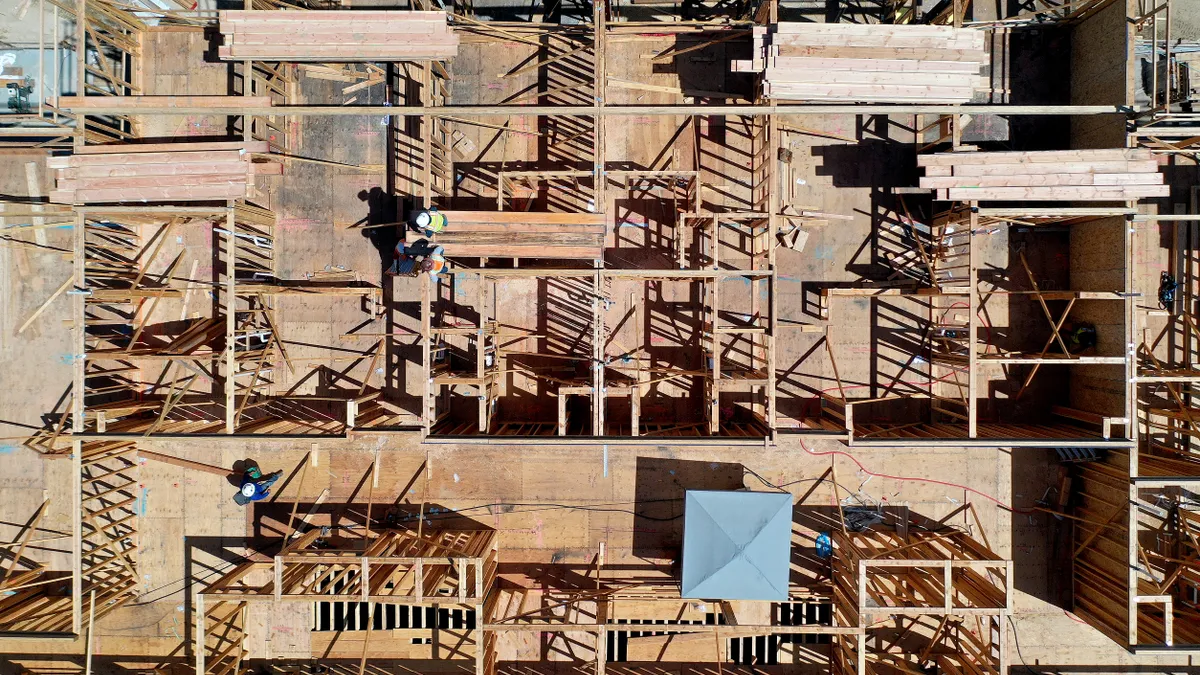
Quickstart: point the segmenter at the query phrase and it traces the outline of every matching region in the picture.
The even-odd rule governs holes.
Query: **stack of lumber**
[[[107,110],[120,109],[135,113],[140,109],[175,108],[216,108],[269,108],[274,104],[269,96],[153,96],[135,95],[133,96],[65,96],[50,98],[51,105],[71,110],[87,110],[93,108],[99,108]]]
[[[867,24],[827,24],[803,22],[786,22],[753,29],[753,60],[732,62],[733,71],[762,73],[762,96],[767,99],[848,102],[875,102],[964,103],[973,99],[976,89],[987,89],[987,79],[980,75],[981,68],[988,62],[984,32],[980,30],[938,26]]]
[[[304,11],[272,10],[256,11],[226,10],[219,13],[219,26],[225,42],[218,50],[219,58],[226,60],[246,59],[301,62],[437,61],[453,58],[458,52],[459,37],[449,28],[445,11],[364,11],[352,10]]]
[[[442,211],[447,220],[447,228],[433,238],[435,243],[444,247],[444,255],[454,257],[492,257],[581,259],[596,260],[602,257],[605,234],[604,216],[591,213],[534,213],[524,212]]]
[[[1158,163],[1149,149],[1101,149],[1087,150],[1014,152],[966,152],[918,155],[918,165],[925,168],[925,176],[920,179],[920,187],[937,190],[936,199],[961,201],[1014,200],[1037,201],[1134,201],[1142,198],[1167,196],[1170,190],[1158,168]]]
[[[56,186],[49,196],[51,202],[73,204],[127,202],[228,200],[247,197],[256,174],[279,174],[282,166],[275,163],[253,163],[251,154],[268,152],[268,143],[238,141],[152,144],[109,144],[77,148],[74,155],[47,158],[48,167],[56,171]]]

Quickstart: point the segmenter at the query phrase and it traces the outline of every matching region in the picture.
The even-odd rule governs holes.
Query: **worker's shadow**
[[[245,473],[252,468],[260,468],[256,460],[247,458],[243,460],[239,460],[233,464],[231,471],[226,478],[229,483],[233,486],[240,489]]]
[[[361,230],[362,236],[368,238],[379,254],[381,270],[390,266],[393,260],[393,253],[402,233],[399,227],[371,227],[373,226],[399,222],[400,209],[397,197],[389,194],[380,187],[374,187],[369,190],[363,190],[358,193],[358,198],[367,204],[368,212],[364,220],[358,222],[365,227]]]

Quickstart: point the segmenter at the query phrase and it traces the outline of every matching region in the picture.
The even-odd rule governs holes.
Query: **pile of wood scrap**
[[[450,29],[445,11],[379,11],[333,10],[294,11],[286,10],[228,10],[219,12],[219,22],[224,44],[218,48],[218,57],[225,60],[248,59],[299,62],[437,61],[453,58],[458,52],[459,37]]]
[[[940,200],[973,201],[1000,200],[1053,201],[1095,200],[1100,201],[1133,201],[1143,198],[1168,196],[1170,190],[1158,168],[1158,163],[1150,149],[1101,149],[1085,150],[1014,152],[966,152],[918,155],[918,165],[925,168],[925,176],[920,179],[921,188],[936,189],[936,198]]]
[[[785,22],[753,28],[753,60],[732,62],[732,71],[762,73],[761,92],[765,99],[811,101],[872,102],[966,103],[972,100],[976,90],[988,88],[987,79],[981,76],[981,70],[988,61],[984,30],[935,26]]]
[[[463,211],[441,211],[448,221],[446,229],[434,237],[434,243],[443,246],[445,256],[468,257],[552,258],[597,260],[602,257],[605,234],[604,215],[589,213],[554,213]]]
[[[386,71],[382,68],[373,64],[310,64],[306,63],[298,65],[301,73],[308,78],[350,83],[342,89],[342,94],[348,96],[367,89],[375,85],[383,84],[386,80]],[[356,100],[358,96],[353,96],[342,104],[348,104]]]
[[[56,171],[56,186],[49,196],[51,202],[73,204],[126,202],[199,201],[237,199],[248,197],[255,175],[281,174],[282,165],[272,162],[253,163],[253,153],[268,153],[268,143],[239,141],[153,144],[109,144],[77,148],[74,155],[48,157],[47,166]]]

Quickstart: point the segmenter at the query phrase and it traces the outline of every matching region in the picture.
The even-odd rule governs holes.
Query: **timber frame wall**
[[[338,436],[359,428],[363,406],[387,429],[388,416],[373,408],[380,394],[365,378],[324,399],[270,395],[271,369],[293,368],[272,320],[273,297],[292,292],[377,298],[379,288],[343,279],[309,286],[274,278],[274,216],[251,199],[214,206],[75,206],[69,209],[30,208],[30,215],[74,223],[72,298],[76,352],[73,396],[57,422],[30,442],[44,453],[72,456],[79,516],[74,526],[70,632],[79,633],[93,606],[97,614],[131,599],[136,583],[135,438],[166,433]],[[632,411],[628,427],[606,415],[607,397],[642,391],[642,379],[609,378],[603,335],[606,280],[698,283],[709,300],[706,342],[714,357],[706,374],[706,418],[694,435],[771,438],[775,432],[775,239],[784,220],[774,167],[780,144],[778,114],[891,112],[935,115],[940,142],[959,146],[962,114],[1088,114],[1122,112],[1111,106],[830,106],[697,103],[659,106],[610,106],[604,48],[609,36],[667,32],[705,34],[721,41],[779,17],[773,2],[729,23],[626,21],[601,1],[586,26],[476,21],[466,6],[456,8],[456,29],[483,39],[559,45],[537,67],[578,54],[591,66],[592,79],[562,83],[563,92],[537,92],[537,105],[454,106],[448,67],[401,64],[393,73],[394,106],[292,106],[290,64],[242,62],[234,97],[198,108],[142,105],[136,115],[228,114],[238,122],[244,139],[268,139],[289,115],[388,114],[410,160],[395,191],[435,206],[453,198],[453,165],[447,140],[465,117],[507,114],[553,119],[578,129],[577,143],[560,158],[569,176],[498,175],[499,207],[511,185],[588,176],[596,205],[621,172],[608,168],[601,121],[623,115],[739,116],[754,128],[753,197],[743,213],[705,213],[696,201],[686,219],[701,239],[727,224],[748,227],[752,240],[767,242],[742,269],[720,266],[719,235],[709,235],[711,258],[679,259],[674,269],[540,269],[455,268],[451,277],[572,279],[591,286],[592,376],[575,384],[594,400],[584,437],[649,436]],[[968,308],[945,315],[968,333],[967,341],[940,345],[932,363],[958,390],[931,403],[927,417],[902,429],[864,425],[862,412],[872,401],[825,396],[823,415],[837,436],[857,445],[1083,446],[1112,449],[1108,462],[1081,467],[1078,512],[1092,528],[1080,527],[1075,569],[1079,614],[1131,648],[1194,646],[1197,639],[1175,616],[1194,617],[1194,495],[1198,478],[1190,391],[1197,380],[1195,349],[1200,345],[1190,304],[1171,314],[1170,354],[1080,357],[1069,368],[1124,368],[1129,390],[1118,407],[1063,406],[1060,425],[992,424],[978,411],[980,363],[1025,366],[1032,382],[1047,354],[990,354],[978,344],[978,308],[994,290],[980,285],[973,238],[980,229],[1017,223],[1076,224],[1111,218],[1137,226],[1136,204],[1082,211],[1059,205],[1011,210],[950,203],[920,243],[930,249],[896,266],[919,284],[911,289],[859,289],[847,295],[911,295],[940,313],[965,300]],[[43,102],[36,117],[3,130],[9,145],[59,147],[138,139],[128,99],[143,93],[138,62],[145,23],[103,0],[39,1],[44,16],[83,15],[74,36],[85,103],[76,109]],[[213,278],[196,282],[172,264],[151,274],[152,249],[173,227],[213,226],[213,246],[222,256]],[[166,342],[140,343],[157,297],[216,290],[218,301],[212,312]],[[1178,112],[1156,95],[1150,115],[1138,119],[1129,141],[1169,153],[1190,154],[1198,118]],[[1122,288],[1059,290],[1057,300],[1114,306],[1126,317],[1119,325],[1131,345],[1140,332],[1126,240]],[[479,355],[497,341],[484,317],[476,327],[438,324],[431,309],[448,278],[423,290],[424,371],[436,379],[435,351],[450,329],[475,331]],[[719,322],[719,279],[744,278],[766,287],[770,299],[749,324]],[[760,419],[749,428],[722,427],[717,410],[721,393],[739,387],[755,388]],[[474,377],[479,406],[473,427],[447,436],[507,434],[492,416],[486,361],[480,357]],[[942,569],[953,578],[1002,567],[990,557],[956,567],[933,549],[927,558],[903,558],[899,568]],[[740,371],[725,370],[718,353],[722,334],[748,341],[758,360]],[[443,381],[422,392],[421,431],[433,439],[454,429],[438,428]],[[849,646],[841,668],[861,673],[884,654],[870,654],[855,623],[859,643]],[[932,604],[909,608],[921,616],[945,616],[945,609],[981,609],[992,626],[1000,607],[956,607],[944,592],[941,615]],[[848,533],[840,542],[848,572],[864,578],[855,537]],[[17,558],[6,575],[33,584],[51,574]],[[1159,2],[1136,21],[1156,27],[1162,17],[1169,37],[1169,2]],[[68,630],[65,623],[20,625],[21,616],[5,612],[6,624],[37,632]],[[573,424],[561,417],[527,435],[566,436]],[[947,621],[934,620],[931,642],[963,639]],[[394,352],[390,337],[359,355],[364,363]],[[1056,20],[1081,21],[1107,3],[1091,2]],[[162,19],[206,26],[212,17],[164,12]],[[1090,588],[1128,603],[1100,602],[1088,611]],[[967,284],[948,283],[945,270],[969,270]],[[862,591],[845,600],[844,612],[862,612]],[[135,327],[132,339],[110,329],[118,322]],[[897,15],[911,21],[915,12],[896,2]],[[269,96],[270,113],[247,100]],[[1183,296],[1191,304],[1198,292],[1187,282]],[[673,49],[654,58],[663,63],[682,51]],[[1047,316],[1053,341],[1060,317]],[[61,596],[36,592],[37,604]],[[274,151],[288,149],[277,133]],[[981,658],[992,647],[971,646]]]
[[[518,563],[506,565],[493,530],[426,528],[424,515],[416,531],[373,521],[369,511],[361,525],[326,528],[295,520],[295,508],[274,555],[255,554],[195,595],[197,674],[235,675],[259,665],[289,668],[291,660],[272,660],[247,649],[255,630],[245,622],[252,603],[335,603],[353,617],[332,633],[314,621],[312,652],[345,672],[391,667],[435,671],[453,662],[480,675],[493,675],[501,667],[497,643],[531,632],[540,633],[546,650],[562,653],[602,675],[608,666],[632,673],[671,664],[731,662],[731,651],[756,639],[779,651],[780,662],[756,650],[763,673],[789,672],[785,657],[797,664],[827,659],[833,673],[861,675],[936,664],[951,672],[1005,672],[1008,666],[1004,620],[1011,610],[1012,564],[945,520],[974,509],[968,502],[941,521],[930,521],[901,508],[882,511],[884,522],[850,532],[841,510],[805,505],[806,496],[796,507],[792,579],[787,602],[725,601],[708,604],[679,597],[678,579],[668,561],[613,566],[605,561],[603,544],[590,564],[557,564],[532,569]],[[462,622],[401,627],[389,618],[412,607],[432,607],[433,613],[468,612]],[[810,527],[833,528],[834,554],[829,559],[816,556]],[[825,486],[840,500],[831,468],[812,489]]]
[[[949,321],[961,323],[971,337],[971,345],[938,345],[938,354],[928,354],[937,380],[950,385],[932,398],[924,419],[894,427],[867,423],[870,407],[893,398],[911,398],[911,394],[890,392],[881,399],[856,400],[840,395],[821,394],[822,421],[809,429],[827,429],[855,444],[937,443],[946,442],[1009,446],[1013,444],[1044,444],[1128,447],[1133,440],[1128,431],[1129,411],[1089,410],[1068,406],[1057,408],[1055,421],[1036,425],[998,423],[977,411],[981,399],[978,370],[990,366],[1026,368],[1031,382],[1043,364],[1063,365],[1050,354],[994,354],[981,352],[975,336],[979,328],[976,310],[995,289],[979,289],[977,281],[950,287],[936,276],[942,271],[968,269],[974,279],[971,237],[962,237],[962,228],[1008,223],[1015,217],[1031,216],[1038,222],[1064,222],[1064,219],[1038,219],[1039,210],[1009,211],[1008,215],[990,216],[972,204],[950,205],[943,220],[929,230],[928,251],[924,251],[926,270],[919,270],[926,287],[901,291],[894,289],[840,289],[858,294],[911,294],[931,312],[943,312]],[[88,429],[86,415],[72,431],[99,434],[151,434],[169,428],[199,432],[221,432],[218,420],[223,417],[224,432],[281,432],[285,434],[342,435],[356,428],[361,405],[370,408],[371,428],[386,428],[397,419],[377,408],[379,396],[364,384],[335,401],[326,401],[313,413],[307,403],[270,402],[261,389],[270,384],[269,372],[286,353],[277,337],[259,351],[258,363],[238,353],[239,335],[275,335],[270,326],[270,302],[261,291],[253,299],[235,290],[246,285],[231,275],[211,282],[226,289],[234,289],[213,321],[227,321],[223,342],[208,341],[213,360],[223,366],[222,372],[201,370],[171,381],[162,405],[156,406],[157,389],[151,401],[138,401],[136,406],[120,408],[120,401],[113,401],[114,414],[96,410],[95,428]],[[749,229],[751,242],[763,245],[751,259],[752,283],[767,282],[769,300],[752,315],[751,322],[721,325],[709,320],[706,350],[712,354],[708,375],[703,375],[709,421],[687,431],[671,430],[671,435],[773,437],[776,427],[774,342],[777,328],[774,309],[775,239],[783,224],[806,216],[787,215],[781,208],[774,158],[782,145],[777,115],[769,113],[802,112],[813,107],[739,104],[732,106],[664,106],[638,112],[685,115],[707,112],[740,115],[751,125],[755,148],[751,155],[752,196],[745,213],[704,213],[703,209],[680,215],[681,224],[701,228],[709,224],[715,231],[729,223]],[[565,124],[575,130],[574,141],[557,155],[561,167],[534,175],[510,172],[497,178],[498,203],[503,209],[510,181],[543,181],[567,178],[577,181],[589,174],[594,204],[602,210],[603,196],[615,179],[629,181],[608,165],[601,122],[614,114],[632,114],[635,106],[611,106],[605,99],[613,85],[605,70],[605,45],[609,37],[665,30],[661,22],[629,22],[601,2],[594,7],[591,24],[564,26],[546,24],[492,23],[470,18],[468,8],[455,15],[456,29],[482,40],[511,41],[560,46],[547,48],[547,58],[535,65],[554,74],[558,65],[573,58],[592,68],[593,77],[564,84],[540,106],[499,106],[515,113],[535,115],[554,124]],[[480,124],[460,116],[486,112],[483,107],[457,109],[449,103],[452,66],[402,64],[392,85],[395,105],[386,109],[391,115],[394,136],[407,161],[396,165],[410,167],[396,177],[395,191],[429,205],[445,205],[453,200],[451,138],[456,124]],[[270,97],[269,113],[256,105],[239,110],[238,96],[228,96],[228,102],[205,105],[206,112],[219,113],[226,109],[239,121],[245,139],[276,137],[274,150],[286,150],[279,113],[323,111],[290,105],[290,64],[259,64],[246,60],[234,69],[240,73],[234,93],[248,101]],[[486,435],[569,435],[562,423],[551,420],[523,420],[524,424],[493,424],[485,412],[491,408],[491,389],[483,384],[462,384],[476,389],[473,395],[483,402],[475,425],[439,426],[438,387],[431,386],[423,395],[420,426],[425,435],[441,436]],[[607,353],[593,353],[593,393],[592,421],[583,437],[603,438],[627,436],[633,438],[656,433],[634,422],[636,412],[630,416],[630,424],[607,425],[605,387],[629,388],[623,380],[611,381],[605,376]],[[650,280],[657,276],[695,274],[710,302],[708,313],[714,320],[719,314],[719,283],[702,281],[710,271],[726,275],[728,267],[719,261],[715,245],[711,260],[679,261],[678,270],[636,270]],[[750,387],[757,399],[755,424],[721,429],[718,411],[722,390],[729,391]],[[117,77],[115,67],[83,69],[92,78],[110,77],[84,91],[85,97],[119,101],[140,91],[130,78]],[[232,218],[222,244],[233,267],[238,268],[241,261],[262,254],[262,245],[251,251],[246,244],[270,239],[237,231],[248,224]],[[108,108],[90,101],[76,113],[86,127],[91,119],[104,120],[106,128],[128,130],[124,139],[137,136],[126,114],[130,109],[119,102]],[[682,34],[714,35],[713,41],[729,40],[754,23],[745,18],[719,25],[701,22],[673,22],[670,31]],[[223,399],[223,410],[206,410],[203,419],[187,418],[180,413],[193,409],[194,388],[207,380],[211,381],[210,399]],[[937,117],[942,133],[938,142],[949,141],[953,148],[960,144],[960,107],[915,107],[948,110]],[[752,355],[750,365],[735,371],[722,371],[721,354],[738,341],[746,342]],[[1073,368],[1128,365],[1129,357],[1124,353],[1070,359]],[[401,346],[391,335],[363,354],[366,359],[391,358]],[[437,369],[430,356],[438,351],[438,335],[422,334],[426,373]],[[115,22],[103,0],[79,0],[77,8],[90,17],[88,6],[110,23]],[[1084,303],[1119,303],[1127,288],[1114,288],[1104,299],[1095,294],[1075,298]],[[763,2],[753,22],[770,23],[779,16],[775,2]],[[598,308],[592,323],[593,345],[601,345],[606,325]],[[137,73],[137,52],[129,50],[118,55],[127,72]],[[115,359],[116,354],[101,351],[95,358],[83,357],[84,369],[102,368],[101,359]],[[597,278],[593,291],[595,306],[619,301],[599,290],[604,280]],[[138,112],[180,114],[192,111],[188,108],[157,109],[138,103]],[[139,36],[138,25],[129,20],[121,25],[132,50],[132,41]],[[203,23],[205,19],[167,12],[162,19]],[[101,37],[101,32],[85,23],[79,25],[78,35]],[[669,48],[654,59],[658,62],[671,61],[681,50]],[[111,423],[134,412],[131,417],[155,418],[124,425]],[[119,375],[117,371],[131,366],[116,359],[108,374]],[[1086,107],[1063,107],[1057,113],[1090,112]],[[76,289],[88,288],[85,270],[76,281]],[[1058,340],[1056,320],[1050,318],[1051,341]],[[646,88],[651,85],[621,82],[619,88]],[[76,297],[77,303],[96,305],[99,298],[94,295],[87,300]],[[704,185],[691,187],[698,206]],[[113,346],[133,359],[131,345]],[[343,108],[351,112],[375,112],[371,107]],[[1065,20],[1084,20],[1084,13],[1066,17],[1050,17]],[[174,370],[195,368],[175,354],[182,364]],[[1032,298],[1044,305],[1045,293],[1033,293]],[[279,425],[257,422],[258,418],[281,420]],[[966,313],[953,308],[955,303],[968,304]],[[857,110],[857,106],[835,106],[821,108]],[[1132,336],[1133,321],[1127,321],[1123,328]],[[92,142],[96,139],[76,136],[76,143]],[[954,234],[946,236],[949,225],[958,226]],[[950,23],[962,24],[961,18],[955,13]],[[427,297],[438,298],[438,288],[433,288]],[[86,395],[76,397],[75,406],[81,406]],[[645,393],[642,384],[636,384],[636,393]],[[345,406],[340,413],[330,409],[335,405]],[[917,268],[912,260],[900,267]],[[85,392],[77,376],[77,392]],[[139,298],[136,305],[145,306],[145,298]],[[922,144],[925,151],[937,143]],[[612,274],[613,270],[603,269],[601,275]],[[127,213],[136,219],[135,207]],[[246,73],[252,73],[248,87]],[[261,221],[253,227],[267,227]],[[118,40],[103,41],[110,46]],[[81,247],[89,247],[86,237]],[[132,239],[120,245],[133,245]],[[580,74],[580,66],[571,70]]]
[[[1073,591],[1076,613],[1115,641],[1138,653],[1200,654],[1200,503],[1200,450],[1197,445],[1194,394],[1199,381],[1200,337],[1195,318],[1200,289],[1196,255],[1200,208],[1198,189],[1191,185],[1189,193],[1175,196],[1175,212],[1130,215],[1130,228],[1158,228],[1169,233],[1171,245],[1167,272],[1179,283],[1173,304],[1160,304],[1157,279],[1144,281],[1132,316],[1138,329],[1131,336],[1135,446],[1111,454],[1101,462],[1085,463],[1072,472],[1075,526]],[[1161,158],[1168,171],[1178,166],[1194,170],[1198,159],[1197,135],[1200,116],[1182,111],[1170,84],[1161,82],[1156,71],[1151,85],[1150,107],[1130,123],[1128,146],[1148,148]],[[1132,23],[1153,52],[1153,70],[1173,73],[1170,2],[1148,0]]]
[[[929,339],[926,354],[930,382],[942,385],[931,390],[891,385],[886,396],[857,401],[846,396],[840,377],[834,392],[822,394],[822,410],[827,421],[845,428],[850,445],[885,445],[938,442],[1009,446],[1130,447],[1133,438],[1130,390],[1106,406],[1083,410],[1069,405],[1055,406],[1051,412],[1060,421],[1034,424],[997,421],[980,409],[987,398],[980,386],[986,368],[1020,368],[1024,371],[1017,399],[1035,380],[1043,366],[1069,366],[1075,369],[1100,368],[1098,378],[1116,381],[1120,389],[1127,389],[1133,375],[1131,359],[1119,345],[1132,341],[1133,317],[1132,271],[1123,263],[1119,286],[1049,291],[1040,290],[1037,277],[1021,253],[1018,261],[1031,290],[1011,291],[981,277],[977,238],[1000,228],[1051,226],[1082,227],[1098,223],[1125,230],[1123,260],[1129,261],[1134,205],[1112,208],[1039,207],[985,208],[975,203],[953,203],[924,226],[912,220],[911,250],[887,258],[897,273],[910,281],[904,285],[823,289],[823,312],[836,317],[837,297],[898,298],[909,300],[930,318],[929,330],[958,331]],[[993,296],[1008,296],[1008,301],[1038,303],[1047,321],[1044,346],[1037,352],[1003,351],[981,340],[981,310]],[[1075,307],[1103,306],[1105,318],[1116,327],[1117,347],[1099,355],[1070,355],[1059,332]],[[863,410],[872,405],[910,398],[929,399],[928,418],[925,422],[883,424],[863,422]],[[1066,302],[1064,309],[1052,312],[1046,301]]]

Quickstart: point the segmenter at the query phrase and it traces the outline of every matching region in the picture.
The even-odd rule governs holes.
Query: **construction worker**
[[[446,267],[446,262],[442,251],[442,247],[438,246],[435,251],[421,261],[421,271],[428,273],[434,280]]]
[[[398,243],[394,252],[394,261],[387,274],[395,276],[416,276],[421,272],[427,272],[434,278],[446,268],[446,262],[443,251],[443,247],[431,244],[427,239],[421,239],[411,244]]]
[[[243,506],[253,501],[258,501],[264,499],[270,495],[270,488],[282,475],[282,471],[277,471],[267,475],[263,476],[257,466],[252,465],[246,469],[243,475],[239,491],[234,497],[235,503]]]
[[[412,223],[416,231],[425,235],[425,237],[432,237],[444,230],[448,222],[445,216],[438,211],[436,207],[432,207],[427,210],[423,209],[415,212],[412,219]]]

